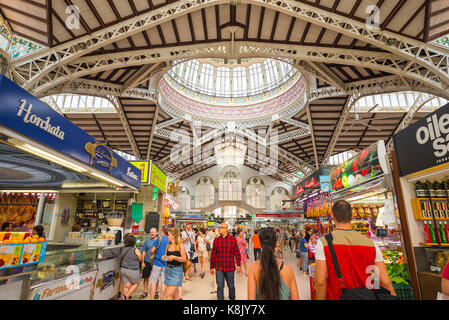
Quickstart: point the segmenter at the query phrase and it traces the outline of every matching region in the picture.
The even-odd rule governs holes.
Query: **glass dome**
[[[298,73],[297,69],[293,66],[289,60],[284,60],[253,58],[251,59],[228,60],[218,59],[197,59],[181,62],[176,60],[174,67],[165,74],[166,80],[173,82],[196,93],[213,97],[230,98],[250,97],[266,93],[283,85]]]

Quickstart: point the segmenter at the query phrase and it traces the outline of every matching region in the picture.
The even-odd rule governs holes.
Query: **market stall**
[[[332,193],[328,201],[332,203],[343,198],[351,204],[353,216],[352,225],[354,229],[372,239],[385,255],[397,257],[397,259],[386,259],[387,268],[390,278],[399,297],[404,300],[413,298],[409,272],[408,273],[407,254],[403,238],[403,230],[397,207],[397,202],[394,196],[393,183],[390,166],[386,153],[384,141],[379,141],[333,169],[330,174],[331,178]],[[400,256],[405,260],[399,260]]]
[[[449,119],[449,103],[393,136],[394,146],[394,151],[392,155],[395,179],[401,217],[406,225],[405,236],[411,273],[415,289],[415,297],[427,300],[435,300],[439,291],[441,291],[441,271],[449,260],[449,230],[447,224],[449,220],[449,183],[448,178],[449,164],[447,140],[446,134],[449,133],[448,123]]]
[[[50,282],[57,286],[49,291],[52,298],[58,298],[66,295],[56,293],[64,289],[65,281],[72,275],[88,276],[82,283],[87,286],[88,280],[99,269],[100,257],[92,263],[91,255],[96,256],[92,252],[114,244],[112,240],[104,235],[96,234],[103,239],[95,239],[95,243],[72,244],[62,243],[72,228],[72,223],[86,218],[97,219],[100,213],[91,210],[99,207],[86,208],[86,204],[90,202],[100,206],[105,215],[105,202],[82,201],[82,194],[94,194],[102,192],[134,194],[140,186],[140,170],[72,123],[63,116],[4,76],[0,76],[0,99],[2,103],[2,116],[0,120],[0,200],[0,216],[2,221],[18,224],[25,232],[21,234],[5,234],[0,245],[3,266],[0,271],[0,292],[6,292],[14,287],[15,298],[28,299],[27,289],[33,291],[38,287],[43,288]],[[27,244],[28,238],[24,235],[36,224],[43,224],[47,241],[38,239],[42,244],[39,251],[34,238]],[[123,203],[113,202],[111,214],[125,208]],[[43,292],[34,294],[35,297],[47,295]],[[94,249],[87,244],[96,245]],[[57,282],[63,283],[62,289]],[[66,250],[73,250],[69,255]]]

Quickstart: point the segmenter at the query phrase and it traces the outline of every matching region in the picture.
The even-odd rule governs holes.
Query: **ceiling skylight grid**
[[[222,66],[212,59],[210,63],[206,63],[205,59],[199,60],[196,59],[176,64],[166,75],[184,87],[197,93],[215,97],[234,98],[254,96],[277,88],[281,86],[293,77],[298,71],[287,61],[282,61],[274,59],[257,59],[251,63],[251,59],[243,65],[227,64],[223,62]]]

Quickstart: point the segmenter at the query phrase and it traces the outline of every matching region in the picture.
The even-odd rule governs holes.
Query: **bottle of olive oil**
[[[427,196],[427,191],[426,193],[425,186],[419,181],[417,181],[415,185],[415,190],[417,198],[423,198]],[[449,181],[448,182],[449,184]]]

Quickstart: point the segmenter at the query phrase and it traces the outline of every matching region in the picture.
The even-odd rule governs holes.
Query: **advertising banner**
[[[151,176],[150,183],[154,186],[158,187],[163,193],[166,193],[167,175],[162,171],[152,162],[151,165]]]
[[[393,136],[394,147],[398,165],[399,176],[403,176],[440,165],[449,162],[449,104],[446,104],[427,116],[404,129]]]
[[[131,165],[132,164],[136,167],[141,170],[141,183],[144,184],[149,184],[150,174],[149,176],[150,170],[150,161],[130,161]]]
[[[1,109],[0,126],[4,126],[8,128],[60,152],[76,159],[92,167],[108,174],[137,188],[140,188],[140,180],[141,174],[140,170],[114,152],[108,147],[101,143],[60,114],[44,103],[4,76],[0,74],[0,93]]]
[[[0,245],[0,270],[23,266],[26,265],[36,264],[44,262],[47,245],[47,242],[41,242],[39,243],[32,243],[14,244]]]
[[[66,278],[62,279],[58,281],[51,282],[46,285],[39,286],[33,289],[32,290],[29,296],[29,300],[57,300],[70,295],[69,299],[90,300],[90,290],[81,290],[84,288],[90,287],[94,282],[95,278],[97,274],[98,270],[94,270],[86,273],[78,274],[73,274]],[[77,295],[82,292],[82,296]]]
[[[332,190],[331,185],[330,176],[320,176],[320,187],[322,192],[331,192]]]
[[[315,188],[320,191],[320,176],[329,176],[332,169],[332,167],[321,167],[321,168],[312,173],[308,178],[300,182],[296,187],[296,196],[301,195],[306,189],[304,188]]]
[[[383,140],[378,142],[365,149],[360,153],[333,169],[330,173],[332,190],[334,192],[363,183],[364,182],[372,179],[380,175],[388,172],[388,168],[386,162],[386,155],[385,144]]]
[[[97,276],[95,281],[95,285],[93,299],[96,300],[109,300],[115,296],[116,296],[119,290],[119,280],[120,262],[118,258],[98,262],[98,271]]]

